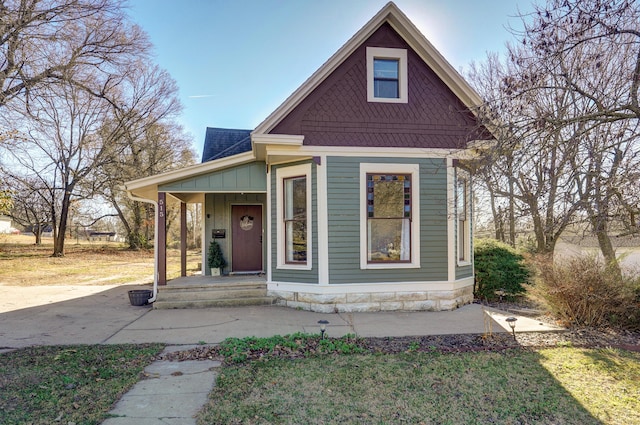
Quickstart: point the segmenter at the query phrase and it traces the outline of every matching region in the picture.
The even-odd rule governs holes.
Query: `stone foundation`
[[[473,287],[466,287],[461,289],[442,291],[383,292],[323,294],[274,290],[269,290],[268,295],[276,299],[275,304],[282,306],[310,311],[326,313],[345,312],[409,311],[444,311],[453,310],[463,305],[473,302]]]

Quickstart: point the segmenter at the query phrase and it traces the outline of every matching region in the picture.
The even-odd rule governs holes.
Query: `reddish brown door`
[[[262,205],[232,205],[232,272],[259,272],[263,270],[262,263]]]

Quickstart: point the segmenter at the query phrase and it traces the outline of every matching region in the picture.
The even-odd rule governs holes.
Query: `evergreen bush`
[[[513,248],[508,245],[492,239],[482,239],[475,242],[474,247],[474,263],[475,273],[474,294],[476,298],[491,301],[495,300],[503,296],[515,296],[523,293],[527,290],[523,285],[529,283],[530,272],[522,255],[518,254]]]
[[[210,268],[218,268],[222,270],[227,264],[226,259],[225,261],[220,245],[216,242],[218,241],[212,240],[209,246],[208,255],[208,264]]]

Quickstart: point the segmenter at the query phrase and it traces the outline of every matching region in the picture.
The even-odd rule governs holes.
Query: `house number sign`
[[[240,219],[240,227],[242,230],[247,231],[252,230],[253,226],[254,217],[247,215],[243,215]]]

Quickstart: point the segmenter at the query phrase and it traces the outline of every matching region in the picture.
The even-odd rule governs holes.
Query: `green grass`
[[[4,425],[15,424],[34,424],[73,423],[80,425],[99,424],[105,419],[114,402],[139,380],[142,371],[162,349],[162,344],[146,345],[63,346],[53,347],[37,347],[18,350],[0,355],[0,423]]]
[[[344,356],[328,355],[295,359],[270,358],[227,367],[221,372],[208,404],[199,415],[198,424],[387,424],[391,423],[420,424],[640,424],[640,354],[616,350],[594,350],[564,347],[534,351],[521,349],[497,352],[477,352],[450,354],[414,352],[392,355],[373,354]]]

